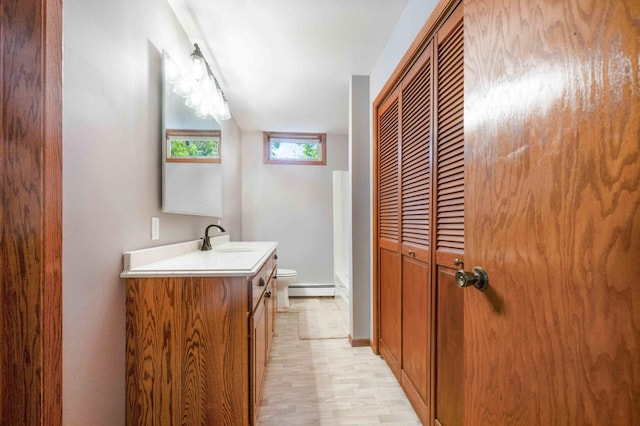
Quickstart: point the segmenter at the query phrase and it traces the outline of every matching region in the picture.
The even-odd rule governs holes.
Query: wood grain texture
[[[45,113],[43,117],[45,122],[43,126],[45,143],[43,156],[44,174],[43,190],[44,194],[44,215],[43,219],[44,235],[44,277],[42,302],[43,316],[43,366],[44,370],[43,381],[43,423],[53,426],[62,425],[62,259],[62,81],[62,30],[63,24],[62,1],[58,0],[45,1],[43,8],[44,16],[44,39],[41,46],[47,46],[42,51],[45,57],[44,62]]]
[[[380,351],[386,361],[398,379],[400,378],[401,344],[401,292],[400,269],[399,253],[380,248],[379,253],[380,270],[379,281],[379,322],[379,329],[380,337],[379,339]]]
[[[401,97],[402,113],[401,122],[401,239],[403,246],[423,249],[425,253],[424,261],[428,261],[429,255],[430,231],[431,148],[432,110],[432,48],[427,48],[402,82]]]
[[[399,214],[398,210],[399,176],[399,139],[400,135],[399,128],[399,113],[398,100],[395,96],[386,108],[381,108],[379,119],[378,164],[378,172],[379,180],[377,184],[378,202],[378,209],[379,215],[377,219],[379,237],[395,242],[399,240]]]
[[[412,259],[411,257],[403,256],[402,269],[402,374],[401,385],[405,390],[420,419],[424,424],[428,424],[429,414],[431,376],[430,372],[431,360],[431,326],[431,295],[430,264]]]
[[[464,367],[463,339],[464,331],[464,293],[455,284],[453,268],[463,268],[455,262],[464,260],[465,222],[465,172],[464,168],[465,144],[463,129],[464,93],[463,7],[461,3],[452,13],[436,34],[434,40],[436,79],[434,90],[436,118],[434,149],[434,178],[433,201],[434,208],[432,219],[436,224],[434,239],[435,250],[431,277],[434,283],[433,348],[435,361],[432,367],[434,373],[432,417],[439,425],[447,426],[463,425],[462,407],[464,382],[462,374]]]
[[[437,295],[436,344],[436,367],[434,413],[434,418],[443,426],[454,426],[463,424],[464,379],[463,373],[464,369],[464,292],[457,287],[455,280],[455,270],[437,265],[436,270]]]
[[[252,405],[251,410],[254,423],[257,421],[258,416],[266,365],[267,323],[264,299],[261,299],[259,304],[256,307],[251,318],[252,329],[251,340],[251,360],[252,364],[251,385]]]
[[[431,309],[430,248],[431,155],[432,133],[433,125],[432,48],[430,44],[409,71],[401,83],[401,153],[400,157],[401,173],[401,189],[400,193],[401,209],[400,222],[402,247],[401,290],[402,307],[401,312],[402,321],[401,326],[401,365],[402,371],[400,382],[417,414],[424,424],[429,423],[429,413],[431,376],[430,372],[431,360]]]
[[[640,289],[637,280],[640,270],[640,1],[628,0],[608,2],[568,0],[561,2],[538,0],[517,3],[505,0],[470,0],[465,2],[465,141],[467,145],[466,251],[467,265],[483,265],[489,274],[491,292],[482,293],[467,288],[465,295],[465,424],[581,424],[637,425],[640,420]]]
[[[453,263],[451,256],[462,257],[464,232],[463,113],[463,63],[462,10],[453,11],[458,1],[441,1],[404,57],[374,103],[374,138],[375,142],[374,209],[375,274],[374,349],[378,348],[401,384],[424,425],[432,423],[435,367],[436,292],[432,284],[436,278],[432,266],[437,256]],[[433,251],[437,235],[440,253]],[[398,324],[401,334],[397,338]],[[397,306],[398,296],[402,304]],[[397,341],[400,349],[394,349]]]
[[[375,191],[377,203],[377,216],[374,221],[378,238],[375,244],[377,248],[376,264],[378,269],[376,280],[378,299],[378,317],[379,350],[398,379],[400,379],[401,361],[401,310],[400,249],[400,200],[399,196],[400,182],[400,125],[399,90],[379,107],[377,121],[377,133],[379,137],[375,149],[378,160],[376,169],[378,178],[375,184]]]
[[[183,325],[182,360],[182,424],[231,425],[247,424],[249,411],[248,396],[249,392],[248,381],[249,370],[247,365],[249,351],[247,314],[244,308],[248,295],[243,280],[239,278],[199,278],[184,279],[181,303],[181,320]]]
[[[58,425],[62,423],[62,368],[61,273],[62,219],[61,176],[62,30],[62,5],[60,1],[32,0],[6,0],[0,7],[0,200],[0,297],[2,301],[0,324],[0,418],[3,424],[45,424]]]
[[[246,278],[191,277],[187,278],[144,278],[127,280],[127,425],[150,424],[158,425],[166,424],[247,425],[249,421],[249,331],[246,307],[249,296]]]
[[[180,312],[179,301],[182,296],[182,286],[176,286],[169,277],[155,279],[126,279],[127,291],[127,354],[126,421],[127,425],[143,425],[180,424],[180,415],[181,387],[174,385],[181,376],[180,350],[182,337],[180,326]]]
[[[436,227],[435,247],[437,251],[462,254],[464,250],[464,140],[463,128],[464,96],[463,11],[462,7],[458,7],[438,31],[435,38],[436,62],[435,100],[436,104],[436,121],[434,155],[435,159],[434,190],[435,199],[434,203]]]

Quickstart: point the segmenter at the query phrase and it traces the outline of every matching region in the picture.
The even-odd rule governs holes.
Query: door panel
[[[431,143],[432,113],[432,46],[428,45],[402,82],[401,89],[401,189],[400,193],[401,207],[402,279],[402,373],[401,384],[410,401],[423,423],[428,423],[429,416],[431,352],[431,307],[430,250]]]
[[[407,384],[403,377],[402,387],[412,386],[422,401],[412,401],[416,411],[424,410],[424,422],[428,416],[427,407],[429,401],[430,341],[431,303],[429,281],[429,264],[414,260],[410,257],[403,256],[402,279],[403,296],[402,313],[402,371],[411,384]]]
[[[437,266],[437,326],[436,337],[437,345],[436,384],[435,417],[440,425],[463,425],[463,373],[464,353],[463,349],[464,333],[464,300],[462,290],[457,287],[455,280],[455,269]]]
[[[378,306],[379,350],[396,376],[400,379],[401,341],[401,304],[400,255],[399,234],[400,230],[399,173],[399,120],[400,108],[397,93],[389,98],[379,109],[378,131],[376,199],[377,197],[377,241],[378,251],[377,268]]]
[[[379,284],[380,290],[379,294],[380,300],[380,351],[396,377],[400,378],[400,339],[401,335],[400,298],[400,283],[399,256],[397,252],[391,251],[380,247],[379,253],[380,265],[380,280]]]
[[[640,64],[640,1],[622,0],[613,2],[543,1],[472,0],[465,2],[465,141],[466,145],[465,256],[467,267],[482,265],[489,274],[489,288],[483,293],[471,288],[464,290],[465,424],[638,425],[640,409],[640,305],[640,177]]]

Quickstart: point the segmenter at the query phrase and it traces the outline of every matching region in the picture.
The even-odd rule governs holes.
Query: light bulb
[[[179,78],[176,82],[173,89],[174,93],[180,96],[184,97],[188,96],[191,90],[191,83],[189,79],[184,76],[180,78]]]
[[[202,97],[201,93],[198,91],[192,91],[188,96],[185,103],[188,107],[196,109],[201,105],[203,100]]]
[[[202,80],[202,91],[207,95],[211,95],[214,91],[215,87],[215,83],[210,75],[206,75],[208,76]]]
[[[204,60],[200,57],[195,55],[191,55],[190,73],[195,80],[199,82],[204,78],[207,73],[205,66]]]

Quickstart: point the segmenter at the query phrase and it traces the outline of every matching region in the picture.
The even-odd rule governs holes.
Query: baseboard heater
[[[306,297],[329,296],[335,296],[335,288],[334,284],[325,284],[303,283],[294,283],[289,286],[288,292],[290,297]]]

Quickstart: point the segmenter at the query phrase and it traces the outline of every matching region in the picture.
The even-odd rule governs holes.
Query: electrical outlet
[[[152,217],[151,224],[151,239],[154,240],[159,240],[160,236],[159,237],[160,231],[159,226],[159,217]]]

